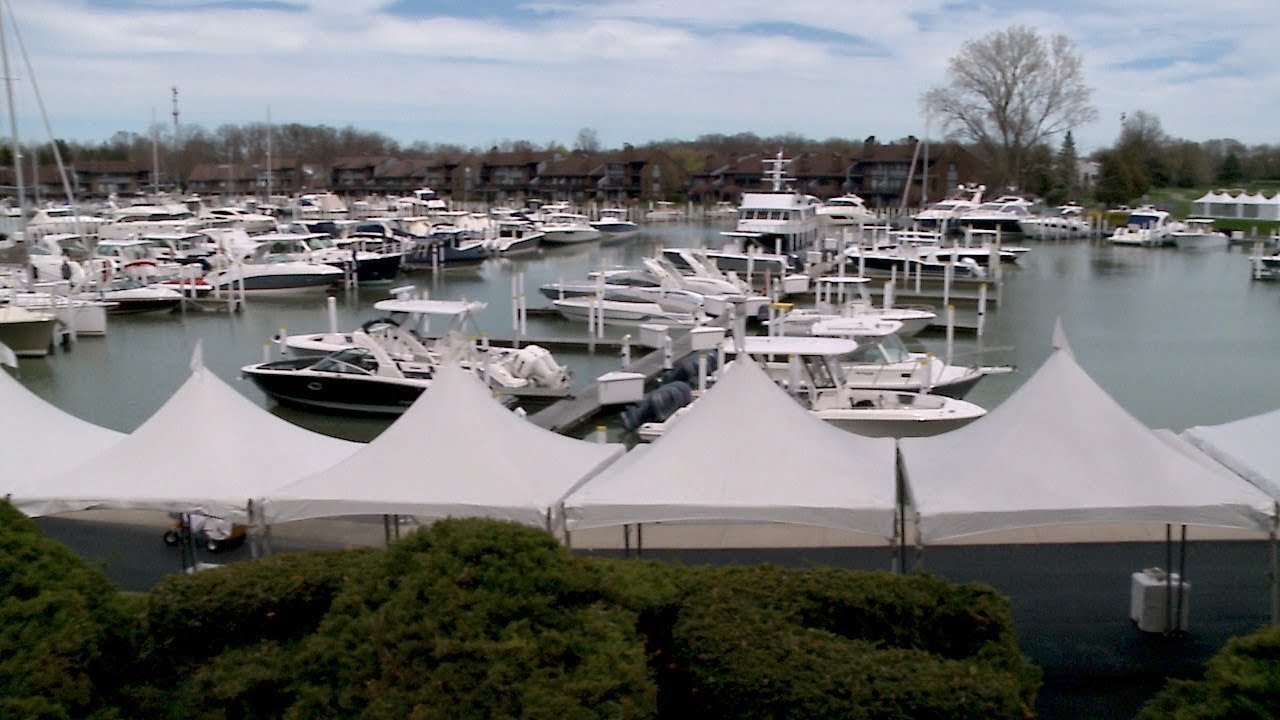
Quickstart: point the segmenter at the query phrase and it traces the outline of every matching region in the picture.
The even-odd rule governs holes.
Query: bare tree
[[[944,129],[963,139],[975,143],[993,159],[996,183],[1022,183],[1025,162],[1030,151],[1056,135],[1095,119],[1098,111],[1089,102],[1093,90],[1084,84],[1080,57],[1071,41],[1063,34],[1044,39],[1029,27],[1015,26],[965,43],[960,52],[949,60],[947,85],[931,89],[920,98],[925,113],[940,120]]]
[[[598,132],[594,128],[584,127],[578,131],[575,141],[574,150],[579,152],[590,153],[600,152],[602,146],[598,136]]]

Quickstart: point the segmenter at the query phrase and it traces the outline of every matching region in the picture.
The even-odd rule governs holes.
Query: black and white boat
[[[242,287],[246,294],[263,295],[284,295],[323,291],[330,286],[343,281],[344,271],[327,264],[289,259],[285,256],[271,254],[271,244],[263,244],[254,249],[247,262],[233,262],[209,271],[202,279],[215,291],[238,291]]]

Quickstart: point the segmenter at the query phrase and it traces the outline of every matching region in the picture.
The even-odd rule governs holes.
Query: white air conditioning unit
[[[1188,626],[1190,583],[1183,582],[1177,573],[1169,574],[1159,568],[1149,568],[1132,574],[1130,612],[1130,617],[1143,632],[1166,632],[1170,630],[1186,631]],[[1173,619],[1173,627],[1169,627],[1169,618]]]

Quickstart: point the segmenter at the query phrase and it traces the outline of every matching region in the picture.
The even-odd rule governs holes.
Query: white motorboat
[[[952,196],[939,202],[933,204],[912,216],[913,223],[922,228],[950,228],[957,227],[956,223],[958,216],[979,206],[985,189],[985,185],[962,185],[957,187]]]
[[[106,336],[108,323],[107,318],[108,311],[113,307],[112,303],[94,299],[71,297],[69,284],[64,281],[50,284],[36,284],[37,291],[0,290],[0,301],[42,314],[49,314],[55,317],[59,325],[74,336]],[[41,290],[42,285],[50,290]]]
[[[1020,229],[1025,236],[1038,238],[1076,238],[1089,236],[1093,230],[1084,212],[1084,208],[1077,204],[1069,203],[1056,207],[1056,214],[1025,217],[1020,222]]]
[[[56,319],[52,313],[38,312],[20,306],[0,305],[0,343],[8,347],[19,357],[42,357],[49,354],[54,344]]]
[[[241,228],[250,234],[271,232],[276,229],[277,222],[275,217],[265,214],[251,212],[242,208],[231,206],[226,207],[206,208],[201,212],[200,216],[226,223],[231,227]]]
[[[930,308],[909,306],[884,308],[875,306],[866,291],[867,278],[855,277],[826,277],[817,279],[819,291],[813,307],[797,308],[782,305],[783,311],[766,323],[772,328],[777,327],[777,334],[790,335],[819,335],[839,337],[855,337],[888,328],[888,332],[895,332],[902,337],[912,337],[930,325],[938,315]],[[843,288],[855,285],[858,295],[851,297]]]
[[[128,239],[151,233],[189,233],[211,228],[229,227],[230,221],[211,218],[199,218],[184,205],[176,204],[166,205],[135,205],[113,209],[108,220],[100,225],[97,230],[98,237],[106,239]]]
[[[680,327],[694,327],[699,320],[694,313],[668,310],[656,302],[638,302],[582,297],[571,297],[552,301],[553,306],[564,317],[570,320],[590,322],[592,317],[601,318],[604,324],[635,326],[646,324],[657,324]]]
[[[632,236],[639,230],[639,225],[628,218],[629,212],[627,208],[602,208],[599,212],[599,218],[589,223],[591,227],[603,232],[603,239],[620,239]]]
[[[741,199],[737,224],[734,230],[720,233],[745,246],[749,244],[761,250],[779,255],[787,255],[804,251],[812,247],[818,239],[817,200],[811,196],[801,194],[788,187],[789,179],[785,174],[785,168],[791,161],[783,158],[780,151],[776,157],[765,160],[765,181],[770,189],[766,191],[744,192]],[[720,269],[740,271],[738,267],[727,267],[722,264]]]
[[[601,238],[601,231],[591,226],[584,215],[565,212],[557,212],[546,215],[539,229],[544,233],[542,242],[549,244],[573,244],[592,241]]]
[[[1229,237],[1224,233],[1214,229],[1214,219],[1205,217],[1188,217],[1184,222],[1185,227],[1173,229],[1169,234],[1177,248],[1181,250],[1198,250],[1224,247],[1229,244]]]
[[[762,365],[775,380],[785,381],[791,371],[786,364],[767,360],[772,357],[818,355],[837,358],[840,368],[836,373],[849,388],[904,392],[928,392],[960,399],[986,375],[1008,373],[1014,369],[1009,366],[973,366],[951,365],[929,353],[910,352],[895,333],[880,336],[864,336],[860,341],[836,337],[750,336],[742,339],[744,351],[756,358],[763,359]],[[725,340],[725,353],[736,353],[734,340]]]
[[[493,234],[486,239],[491,252],[500,256],[507,256],[539,250],[546,233],[537,228],[536,224],[530,221],[511,218],[493,220]]]
[[[178,307],[185,297],[176,287],[157,284],[146,284],[139,281],[125,279],[99,285],[99,289],[79,295],[83,299],[95,299],[112,304],[106,311],[110,314],[133,314],[170,311]]]
[[[856,388],[839,381],[841,346],[812,344],[803,348],[790,348],[805,351],[787,355],[788,378],[780,382],[812,415],[848,432],[875,437],[914,437],[931,436],[961,427],[986,414],[986,409],[965,400],[928,393]],[[639,439],[652,442],[696,407],[696,393],[690,403],[676,410],[664,420],[641,423],[636,429]]]
[[[233,262],[209,271],[203,279],[215,292],[244,290],[245,294],[264,295],[268,296],[320,292],[343,280],[344,274],[343,270],[321,263],[288,259],[273,255],[269,244],[263,244],[254,250],[247,262]]]
[[[865,200],[858,195],[850,193],[842,196],[830,198],[821,205],[817,207],[816,211],[819,221],[833,226],[856,225],[871,225],[880,221],[875,212],[866,207]]]
[[[182,264],[173,260],[166,260],[156,256],[157,246],[149,239],[103,239],[98,242],[94,250],[94,257],[90,259],[93,279],[121,277],[146,282],[158,282],[178,277]]]
[[[1171,233],[1183,228],[1183,224],[1172,220],[1169,213],[1149,205],[1145,205],[1130,211],[1124,225],[1117,227],[1109,238],[1111,244],[1145,246],[1164,246],[1173,244]]]
[[[646,222],[671,222],[683,220],[685,216],[684,210],[676,206],[675,202],[665,201],[655,201],[650,209],[645,215]]]
[[[958,213],[955,219],[955,227],[982,230],[997,230],[1004,233],[1016,233],[1021,231],[1021,221],[1030,217],[1030,209],[1033,204],[1030,200],[1016,195],[1006,195],[983,203],[976,207]]]
[[[497,390],[508,395],[550,397],[568,394],[572,375],[566,367],[557,363],[550,352],[535,344],[516,349],[494,347],[474,341],[466,331],[475,314],[486,306],[484,302],[399,298],[377,302],[374,307],[390,316],[367,321],[356,331],[290,335],[282,340],[284,345],[294,357],[315,357],[374,344],[392,361],[435,368],[444,362],[455,361],[474,369]],[[433,339],[430,335],[432,318],[445,318],[448,324],[442,335]]]
[[[107,220],[98,216],[77,214],[73,208],[65,206],[38,208],[26,224],[26,232],[29,237],[36,237],[51,233],[68,233],[88,235],[96,234],[99,227]]]

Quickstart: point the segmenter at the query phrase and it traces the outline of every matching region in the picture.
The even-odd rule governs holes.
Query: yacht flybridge
[[[779,153],[773,158],[763,160],[766,167],[764,178],[769,190],[743,193],[738,211],[738,220],[735,230],[721,233],[744,244],[754,244],[767,251],[779,254],[790,254],[806,250],[818,240],[818,201],[811,196],[804,195],[788,187],[789,178],[785,176],[785,168],[790,162]]]

